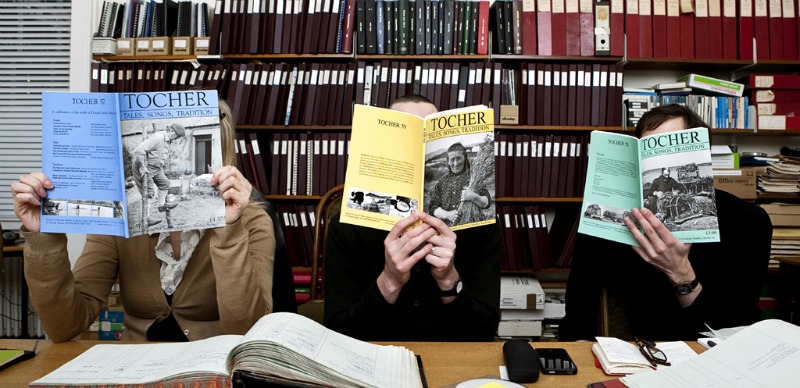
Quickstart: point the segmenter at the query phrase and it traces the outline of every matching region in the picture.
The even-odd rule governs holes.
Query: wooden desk
[[[9,255],[7,256],[16,255],[21,255],[23,251],[24,246],[24,242],[23,244],[18,244],[8,245],[4,244],[3,243],[2,248],[4,255]]]
[[[464,380],[491,375],[499,375],[498,366],[505,364],[502,352],[502,342],[476,343],[409,342],[396,344],[407,347],[422,357],[424,370],[429,387],[440,387],[457,383]],[[28,383],[45,375],[97,343],[109,343],[105,341],[77,341],[55,344],[48,341],[40,341],[36,357],[0,371],[0,382],[3,387],[27,387]],[[569,376],[541,375],[537,383],[528,386],[551,387],[585,387],[588,383],[612,379],[594,365],[590,342],[561,342],[533,343],[536,348],[559,347],[566,348],[578,367],[578,374]],[[0,347],[10,348],[33,349],[35,340],[0,339]],[[699,353],[704,349],[696,343],[690,342],[689,345]]]

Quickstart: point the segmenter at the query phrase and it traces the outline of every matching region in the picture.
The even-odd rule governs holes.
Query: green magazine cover
[[[678,239],[686,243],[719,242],[719,229],[717,217],[710,148],[710,138],[707,128],[694,128],[681,131],[657,134],[638,139],[630,135],[598,131],[591,132],[586,183],[578,232],[631,245],[638,245],[633,236],[624,224],[623,219],[629,216],[631,208],[649,208]]]

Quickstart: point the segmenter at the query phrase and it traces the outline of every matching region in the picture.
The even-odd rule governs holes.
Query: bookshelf
[[[247,28],[257,26],[262,27],[269,24],[246,20],[243,27],[234,27],[236,18],[244,18],[241,12],[227,10],[223,8],[223,16],[217,30],[213,28],[214,18],[210,22],[212,26],[209,32],[213,40],[215,36],[215,31],[225,31],[225,23],[228,19],[230,32],[227,46],[220,43],[210,55],[182,55],[164,56],[160,55],[140,56],[92,56],[97,63],[107,66],[109,71],[119,65],[142,60],[146,64],[166,64],[165,72],[184,71],[191,73],[218,71],[226,72],[225,79],[214,84],[222,96],[236,104],[245,101],[251,103],[255,101],[263,109],[271,105],[276,105],[275,115],[281,110],[285,112],[289,105],[289,95],[293,89],[295,93],[308,91],[309,81],[297,81],[293,84],[289,81],[266,81],[268,90],[259,96],[258,85],[253,81],[249,84],[238,74],[261,71],[269,78],[278,73],[279,65],[281,75],[304,72],[317,71],[337,71],[347,79],[344,87],[340,85],[332,87],[333,81],[313,84],[321,88],[328,87],[328,92],[316,91],[318,99],[321,95],[325,102],[329,102],[328,96],[338,100],[336,108],[328,108],[338,112],[333,119],[321,124],[313,118],[305,124],[292,117],[288,118],[289,124],[255,122],[249,119],[240,119],[236,129],[243,135],[238,144],[252,148],[256,140],[262,162],[270,180],[276,175],[285,175],[284,178],[291,179],[288,170],[275,170],[274,161],[290,157],[281,150],[278,159],[273,159],[275,144],[279,147],[286,142],[302,142],[301,136],[306,136],[305,142],[312,141],[314,146],[319,142],[335,143],[337,154],[339,150],[340,135],[348,135],[350,129],[347,118],[348,101],[357,101],[359,89],[367,86],[358,79],[358,72],[371,66],[373,71],[377,69],[391,69],[387,75],[406,71],[407,78],[405,83],[388,81],[380,81],[380,76],[372,80],[379,80],[370,85],[372,94],[378,91],[382,86],[391,91],[400,89],[406,92],[416,90],[414,83],[409,79],[416,79],[417,74],[426,70],[445,73],[456,71],[483,71],[483,80],[491,76],[488,94],[479,83],[468,77],[464,91],[469,95],[473,95],[473,88],[481,87],[480,97],[473,98],[472,102],[485,104],[495,107],[510,101],[509,93],[514,92],[518,93],[513,99],[513,104],[519,104],[524,121],[516,125],[496,123],[497,134],[538,136],[536,135],[573,136],[577,139],[588,137],[588,133],[593,130],[599,130],[617,132],[633,132],[633,128],[622,125],[622,117],[609,119],[601,125],[583,124],[564,124],[554,125],[552,119],[550,124],[538,124],[536,115],[542,108],[535,104],[530,104],[529,97],[522,95],[526,88],[533,88],[531,80],[523,81],[522,73],[526,71],[549,71],[544,66],[548,66],[551,71],[556,66],[569,74],[584,65],[584,71],[596,71],[591,66],[604,66],[610,69],[618,69],[620,75],[625,77],[619,86],[651,86],[660,79],[675,80],[671,75],[692,72],[705,72],[715,75],[722,75],[729,79],[735,79],[746,74],[761,72],[792,72],[800,62],[797,58],[791,59],[778,58],[762,59],[753,59],[741,54],[737,55],[733,58],[721,56],[717,58],[696,57],[682,58],[674,56],[664,57],[654,57],[656,50],[651,46],[652,51],[648,57],[647,50],[634,52],[633,47],[625,47],[622,37],[626,31],[615,24],[616,18],[627,16],[623,7],[621,12],[612,9],[610,31],[612,35],[610,55],[605,56],[585,55],[553,55],[560,52],[560,48],[554,48],[549,54],[529,53],[500,53],[494,40],[501,33],[508,37],[508,24],[496,25],[491,19],[495,14],[486,14],[488,24],[489,40],[486,54],[477,54],[475,50],[470,54],[447,55],[437,54],[417,54],[416,49],[410,51],[414,54],[367,54],[366,46],[360,53],[358,32],[361,20],[356,13],[355,24],[348,31],[342,30],[342,40],[349,31],[352,46],[348,47],[337,42],[334,49],[330,51],[330,46],[312,53],[305,47],[313,43],[305,39],[308,30],[294,30],[296,34],[286,35],[286,30],[280,31],[286,36],[291,36],[297,40],[292,51],[292,42],[286,46],[280,45],[280,50],[276,50],[276,31],[268,32],[264,39],[273,38],[268,42],[260,42],[252,46],[257,49],[237,49],[231,45],[231,38],[248,36]],[[548,225],[553,223],[562,209],[573,210],[578,208],[581,201],[580,195],[549,195],[513,195],[513,189],[511,193],[502,193],[496,197],[497,204],[517,208],[529,206],[540,206],[545,212]],[[740,129],[712,129],[712,133],[717,141],[726,142],[736,142],[739,146],[758,145],[766,138],[768,144],[797,144],[798,135],[789,131]],[[272,182],[260,182],[261,189],[267,199],[273,201],[287,213],[292,206],[307,208],[313,207],[327,189],[340,182],[341,175],[335,180],[330,180],[311,191],[297,192],[282,190],[266,190],[267,186],[275,186]],[[442,95],[445,82],[435,80],[440,75],[434,72],[435,76],[429,76],[435,86],[428,94],[439,101],[440,109],[453,108],[451,101]],[[330,31],[338,31],[343,27],[330,21],[331,13],[337,13],[332,9],[315,16],[329,17],[328,23],[319,22],[318,27],[335,26],[334,30],[328,29],[323,35],[330,39]],[[757,201],[795,200],[792,196],[767,194],[758,196]],[[616,105],[607,105],[620,99],[606,93],[606,114],[617,113]],[[248,97],[237,97],[230,94],[232,90],[239,90],[237,85],[250,88]],[[319,108],[318,103],[309,104],[293,95],[293,103],[301,102],[299,105],[292,105],[292,109],[303,107]],[[296,8],[306,19],[301,18],[292,20],[305,20],[307,29],[309,20],[308,5],[301,1],[302,8]],[[451,78],[448,91],[452,92],[454,86],[460,91],[461,78],[455,81]],[[215,13],[214,5],[225,7],[228,2],[207,1]],[[527,35],[522,33],[520,38],[513,34],[516,27],[512,27],[512,39],[516,40],[521,39],[520,43],[524,43]],[[556,33],[551,30],[551,36],[558,45],[562,43]],[[257,172],[246,172],[249,178],[258,181]],[[342,12],[346,12],[349,2],[339,2]],[[259,107],[252,105],[238,109],[247,112]],[[550,112],[555,112],[560,106],[551,101]],[[270,42],[274,43],[271,48],[259,51],[257,47],[264,47]],[[319,117],[319,111],[307,110],[303,114],[311,112],[312,116]],[[280,189],[286,187],[286,181],[277,183]],[[590,98],[588,107],[596,105],[595,100]],[[563,16],[567,18],[574,17],[569,10]],[[306,263],[298,263],[297,268],[307,268]],[[515,2],[509,2],[511,11],[513,15]],[[268,9],[261,17],[272,17]],[[522,18],[531,10],[520,10]],[[538,22],[533,25],[540,29],[545,25]],[[594,86],[590,86],[586,89],[591,93],[595,92]],[[392,98],[386,97],[381,104],[385,105]],[[195,85],[179,85],[178,88],[199,86]],[[637,39],[648,36],[637,33]],[[553,22],[556,27],[560,26],[558,19]],[[513,77],[513,82],[508,83],[507,77]],[[502,163],[502,156],[498,156],[498,164]],[[495,81],[499,82],[499,87],[495,89]],[[352,89],[348,90],[346,85],[352,85]],[[533,11],[538,16],[542,11]],[[573,31],[567,38],[575,36]],[[290,220],[292,216],[287,216],[284,220]],[[275,94],[268,94],[276,88]],[[261,112],[261,117],[265,117],[265,112]],[[497,79],[494,74],[501,74]],[[335,163],[342,163],[341,158]],[[422,4],[429,3],[418,0]],[[248,169],[246,164],[242,170]],[[590,85],[594,85],[593,78]],[[232,75],[235,70],[237,75]],[[140,66],[138,62],[134,66]]]

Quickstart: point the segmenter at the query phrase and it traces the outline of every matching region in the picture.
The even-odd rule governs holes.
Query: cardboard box
[[[172,51],[173,55],[193,55],[193,38],[189,37],[174,37],[172,40]]]
[[[533,310],[543,309],[545,301],[544,292],[539,282],[535,277],[527,276],[501,276],[501,280],[500,309],[510,309]]]
[[[110,37],[92,37],[91,52],[94,55],[116,55],[117,51],[117,47],[116,40]]]
[[[153,37],[149,38],[136,38],[136,55],[171,55],[172,50],[170,37]]]
[[[498,327],[497,335],[501,337],[538,337],[542,335],[542,323],[541,319],[536,321],[500,321]]]
[[[209,53],[210,41],[210,37],[194,37],[194,55],[208,55]]]
[[[800,205],[794,204],[772,203],[770,204],[761,204],[760,206],[766,210],[771,220],[774,227],[788,226],[789,227],[800,227]]]
[[[121,56],[134,56],[135,52],[136,43],[135,38],[117,38],[116,55]]]
[[[754,168],[743,168],[736,170],[713,170],[714,178],[714,185],[715,189],[719,189],[730,193],[742,199],[756,199],[756,188],[757,184],[756,171]]]

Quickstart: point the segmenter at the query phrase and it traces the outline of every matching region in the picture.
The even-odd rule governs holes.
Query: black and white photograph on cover
[[[479,133],[435,139],[426,143],[424,200],[426,212],[442,220],[451,227],[495,218],[494,134]]]
[[[688,163],[670,166],[663,166],[642,172],[644,207],[649,209],[672,231],[685,231],[718,228],[718,223],[716,215],[716,206],[711,163],[703,164]]]
[[[122,218],[123,214],[121,208],[121,204],[117,201],[87,200],[66,200],[66,215],[70,216],[85,217],[116,218]]]
[[[42,215],[49,216],[67,216],[67,199],[59,199],[43,198],[42,205]]]
[[[361,210],[393,216],[404,217],[418,211],[418,200],[407,197],[384,193],[370,191],[357,188],[353,188],[348,194],[347,207],[353,209]]]
[[[126,181],[125,185],[131,234],[148,234],[189,229],[204,229],[224,223],[224,206],[209,206],[213,201],[218,203],[223,201],[217,188],[211,186],[210,182],[213,171],[222,165],[220,130],[218,119],[212,117],[192,117],[169,120],[125,120],[121,122],[123,157]]]

